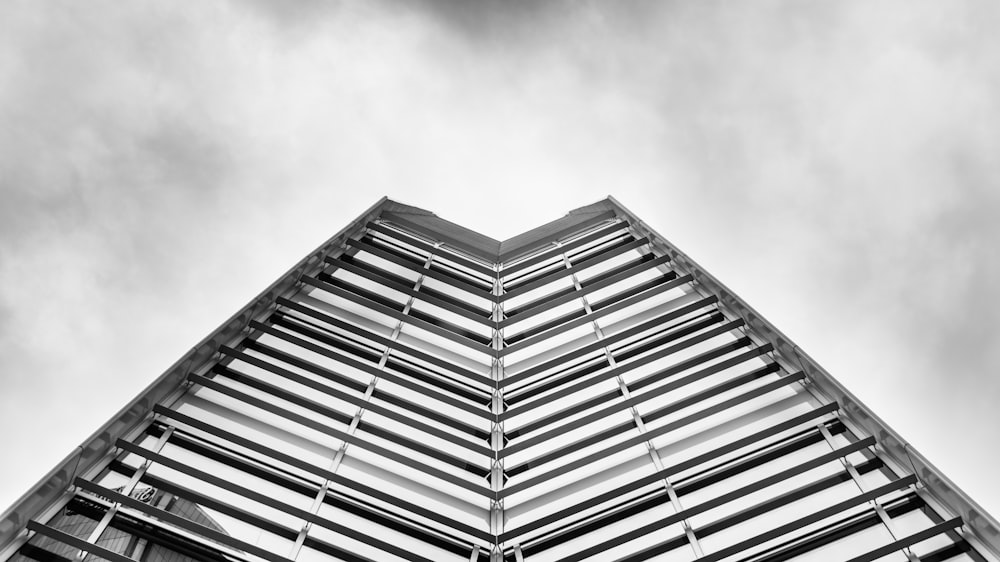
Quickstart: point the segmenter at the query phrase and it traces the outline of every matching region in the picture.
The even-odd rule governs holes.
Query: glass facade
[[[150,561],[509,561],[642,560],[767,561],[802,560],[997,561],[995,523],[924,461],[902,463],[899,438],[727,289],[613,200],[603,201],[501,244],[415,208],[384,200],[299,265],[170,371],[85,446],[72,471],[57,471],[5,515],[0,532],[0,559]]]

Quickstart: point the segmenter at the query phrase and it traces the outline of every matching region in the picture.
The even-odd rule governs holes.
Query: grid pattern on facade
[[[852,560],[995,560],[958,514],[927,493],[918,475],[884,453],[878,440],[854,422],[838,402],[815,389],[811,375],[775,345],[628,215],[603,210],[580,216],[521,253],[486,255],[400,213],[384,213],[361,225],[311,271],[296,275],[295,283],[179,384],[176,392],[154,404],[132,431],[114,440],[104,461],[77,475],[59,504],[29,521],[8,552],[11,560],[218,561],[457,561],[696,560],[713,561]]]

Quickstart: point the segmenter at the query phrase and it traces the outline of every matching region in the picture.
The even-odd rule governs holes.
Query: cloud
[[[51,398],[33,414],[66,439],[26,474],[40,474],[174,360],[297,260],[385,193],[501,239],[612,193],[769,317],[937,462],[972,453],[940,427],[990,427],[988,401],[997,397],[998,262],[992,247],[998,217],[1000,46],[989,25],[998,9],[984,2],[755,3],[437,2],[384,2],[361,5],[319,2],[197,5],[6,3],[0,10],[0,234],[0,368],[7,425],[29,415],[16,406],[42,394]],[[977,480],[965,462],[943,467],[961,483]],[[993,504],[1000,506],[1000,487],[977,483]],[[11,500],[21,489],[0,494],[0,505]],[[9,448],[29,450],[27,437]]]

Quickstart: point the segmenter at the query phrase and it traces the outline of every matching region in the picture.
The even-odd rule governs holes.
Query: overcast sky
[[[0,512],[173,362],[288,268],[385,194],[502,240],[612,194],[760,311],[992,513],[1000,513],[1000,482],[995,478],[1000,420],[1000,254],[1000,38],[995,32],[1000,6],[990,2],[497,2],[47,2],[13,0],[0,3],[0,452]]]

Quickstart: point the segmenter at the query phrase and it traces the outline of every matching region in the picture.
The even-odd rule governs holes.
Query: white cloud
[[[287,12],[270,3],[181,6],[8,2],[0,10],[0,262],[0,426],[31,429],[3,432],[3,449],[31,457],[28,463],[0,468],[0,505],[10,502],[114,410],[291,264],[385,193],[501,239],[612,193],[763,312],[994,512],[1000,511],[1000,486],[974,468],[995,460],[996,451],[952,436],[982,436],[999,422],[991,408],[1000,391],[995,378],[998,262],[992,247],[998,206],[998,41],[986,26],[996,15],[986,2],[794,4],[650,3],[623,7],[584,2],[540,8],[521,3],[306,4]]]

